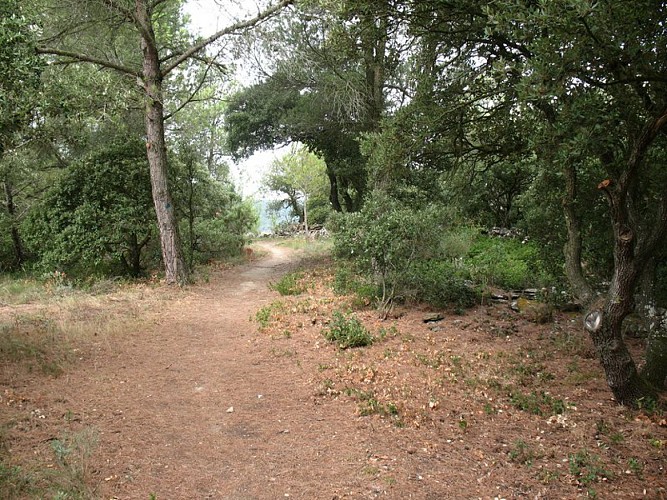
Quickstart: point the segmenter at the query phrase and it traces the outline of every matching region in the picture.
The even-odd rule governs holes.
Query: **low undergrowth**
[[[551,323],[537,325],[504,305],[477,306],[460,315],[453,311],[435,316],[425,306],[399,307],[385,321],[379,321],[372,302],[359,299],[368,282],[352,272],[322,268],[305,271],[301,278],[306,294],[281,297],[280,313],[274,313],[263,332],[295,353],[289,360],[312,377],[315,397],[352,406],[350,418],[372,419],[375,425],[385,424],[390,433],[410,432],[409,437],[428,443],[442,455],[453,452],[470,456],[475,468],[480,462],[501,464],[523,483],[526,491],[541,491],[549,497],[602,497],[648,491],[660,498],[665,492],[664,472],[658,464],[667,440],[665,417],[658,413],[634,412],[620,408],[609,399],[603,373],[595,359],[590,339],[579,331],[579,317],[556,313]],[[303,346],[310,343],[314,348],[311,355]],[[330,342],[322,344],[322,334]],[[308,359],[314,363],[308,371]]]

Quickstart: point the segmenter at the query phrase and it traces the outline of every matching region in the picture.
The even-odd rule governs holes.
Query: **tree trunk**
[[[4,185],[6,209],[10,220],[10,230],[11,238],[14,250],[14,267],[19,269],[25,260],[25,253],[21,237],[15,220],[16,212],[13,195],[13,187],[11,181],[5,180]]]
[[[308,199],[307,195],[304,195],[303,209],[304,217],[304,223],[305,233],[307,237],[309,235],[308,216],[307,205]]]
[[[641,314],[645,328],[648,334],[644,369],[640,372],[643,378],[660,390],[667,389],[667,312],[658,307],[655,299],[656,261],[654,257],[648,263],[641,278],[640,289],[637,295],[637,312]]]
[[[584,275],[581,262],[582,260],[582,240],[580,224],[580,220],[575,208],[577,188],[576,179],[576,170],[574,165],[568,164],[564,169],[566,187],[564,196],[562,202],[563,211],[567,230],[567,241],[564,247],[565,269],[565,273],[577,301],[585,307],[588,307],[593,298],[593,291]]]
[[[605,372],[608,385],[618,403],[632,407],[636,407],[641,400],[657,396],[655,391],[639,374],[635,364],[622,338],[622,324],[624,319],[633,309],[633,294],[636,278],[636,274],[631,263],[625,262],[617,264],[611,286],[601,308],[591,310],[586,317],[586,325],[595,346],[599,358]]]
[[[155,37],[152,26],[149,8],[145,0],[137,0],[137,20],[141,27],[141,44],[143,55],[143,81],[146,103],[145,120],[147,140],[147,155],[150,168],[152,191],[157,218],[166,280],[168,284],[186,284],[188,276],[186,266],[183,258],[174,207],[168,186],[166,146],[165,142],[162,79],[159,57],[155,42]]]
[[[330,168],[327,165],[327,175],[329,179],[330,183],[330,189],[329,200],[332,205],[332,208],[338,213],[342,212],[342,208],[340,202],[338,194],[338,183],[335,174],[331,172]]]

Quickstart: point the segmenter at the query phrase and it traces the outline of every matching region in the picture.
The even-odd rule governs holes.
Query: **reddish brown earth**
[[[3,361],[0,378],[1,451],[5,464],[33,472],[34,487],[49,488],[49,482],[62,481],[65,469],[77,466],[87,489],[80,498],[129,499],[260,499],[413,498],[417,499],[574,498],[665,498],[667,430],[664,415],[629,411],[614,404],[577,318],[557,314],[554,324],[536,325],[516,316],[503,305],[481,306],[462,317],[447,313],[440,323],[423,324],[424,310],[399,310],[396,319],[380,322],[373,310],[361,307],[355,313],[379,339],[370,347],[341,351],[321,336],[334,310],[358,306],[352,298],[333,295],[329,270],[310,265],[303,279],[309,290],[295,297],[281,297],[266,286],[297,266],[296,252],[265,243],[266,256],[237,268],[212,270],[209,283],[178,290],[156,287],[124,294],[112,293],[68,311],[71,321],[103,317],[117,326],[107,331],[101,321],[98,334],[70,341],[75,353],[60,374],[45,375],[22,363]],[[90,457],[78,449],[59,463],[54,456],[54,443],[71,441],[88,435]],[[1,308],[2,318],[10,321],[39,309],[37,305]],[[257,311],[273,303],[270,323],[262,329],[255,318]],[[57,303],[44,306],[42,315],[56,314],[65,307]],[[34,490],[11,490],[5,477],[4,491],[21,491],[26,498],[41,498]],[[563,416],[551,411],[562,404]]]

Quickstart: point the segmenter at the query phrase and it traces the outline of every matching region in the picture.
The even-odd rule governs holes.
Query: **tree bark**
[[[143,72],[142,79],[145,92],[145,121],[147,140],[147,155],[150,168],[152,191],[158,224],[166,282],[170,284],[186,284],[188,277],[188,272],[183,258],[174,207],[168,186],[167,161],[164,127],[164,116],[162,86],[162,77],[158,52],[151,20],[149,7],[146,0],[137,0],[136,5],[137,9],[136,18],[140,28],[143,59]]]
[[[617,264],[610,288],[601,308],[589,312],[586,323],[601,363],[605,371],[607,383],[618,403],[632,407],[636,407],[642,399],[656,397],[656,392],[639,374],[635,364],[622,338],[622,323],[626,316],[632,312],[634,306],[633,293],[637,278],[635,267],[631,259],[623,258]],[[598,315],[600,321],[596,322],[590,320],[593,315]],[[627,240],[620,246],[628,246],[633,243]],[[625,253],[622,248],[618,253]]]
[[[25,260],[25,253],[23,244],[16,222],[16,209],[14,201],[14,196],[12,182],[5,180],[4,185],[6,210],[10,220],[10,231],[12,243],[14,250],[14,267],[19,269]]]
[[[332,207],[336,212],[341,213],[342,211],[342,206],[341,206],[338,194],[338,183],[336,175],[332,172],[328,165],[327,168],[327,176],[330,182],[330,189],[329,200],[332,205]]]
[[[584,275],[582,265],[582,239],[580,223],[580,218],[576,211],[576,196],[577,192],[576,169],[573,164],[567,164],[563,170],[565,177],[566,187],[562,203],[563,210],[567,231],[567,240],[564,247],[565,269],[565,273],[577,301],[586,308],[593,299],[593,290]]]
[[[663,125],[667,122],[667,110],[663,110],[656,118],[648,122],[634,144],[625,167],[617,181],[606,179],[597,186],[606,194],[614,233],[614,274],[602,310],[593,311],[587,315],[586,324],[597,350],[606,374],[608,385],[619,403],[634,407],[638,406],[643,399],[656,397],[656,390],[639,375],[636,366],[623,341],[621,326],[625,317],[633,311],[635,306],[635,291],[640,277],[667,235],[667,188],[663,189],[659,209],[652,225],[644,228],[644,234],[639,234],[639,227],[632,216],[630,187],[640,173],[640,169],[647,151]],[[599,321],[589,321],[593,314],[599,315]]]

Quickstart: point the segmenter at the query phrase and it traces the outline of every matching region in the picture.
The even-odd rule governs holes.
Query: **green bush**
[[[386,308],[397,298],[405,297],[409,290],[415,262],[419,259],[426,259],[432,257],[436,251],[443,216],[433,205],[415,209],[389,197],[382,192],[374,192],[360,212],[340,215],[332,218],[332,228],[334,232],[334,254],[340,259],[353,260],[356,266],[380,291],[381,307]]]
[[[473,245],[468,255],[463,259],[464,265],[469,271],[473,280],[481,284],[486,284],[507,289],[520,289],[528,287],[536,287],[548,284],[549,278],[544,274],[537,247],[529,242],[525,243],[512,239],[505,239],[480,236]]]
[[[301,281],[303,277],[303,272],[296,272],[282,276],[277,282],[270,285],[270,288],[275,291],[284,296],[289,295],[298,295],[306,291],[306,287]]]
[[[415,299],[429,303],[436,307],[444,307],[452,305],[463,308],[471,307],[478,302],[479,294],[471,285],[466,283],[462,271],[456,268],[454,264],[444,261],[429,260],[416,262],[411,284],[415,291]]]
[[[352,315],[347,316],[339,311],[334,311],[332,319],[329,327],[323,331],[324,337],[329,341],[335,343],[341,349],[367,346],[372,344],[374,339],[372,335],[358,319]]]
[[[355,272],[347,265],[341,262],[335,272],[333,287],[334,292],[338,295],[342,295],[353,294],[362,301],[374,302],[380,297],[381,293],[378,286],[362,275]]]

